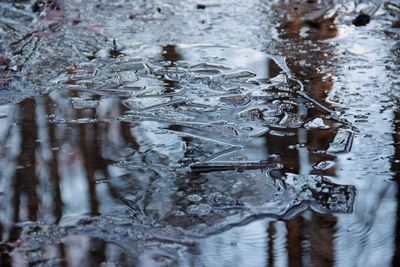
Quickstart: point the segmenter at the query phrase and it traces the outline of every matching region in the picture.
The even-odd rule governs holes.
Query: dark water
[[[235,1],[195,4],[189,1],[87,2],[69,1],[0,1],[0,237],[0,266],[396,266],[399,255],[398,190],[399,162],[399,31],[396,23],[400,10],[396,3],[310,2],[303,4],[255,1],[240,3]],[[355,27],[351,22],[361,9],[373,16],[366,27]]]

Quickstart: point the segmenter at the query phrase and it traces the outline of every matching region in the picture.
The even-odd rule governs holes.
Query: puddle
[[[131,231],[127,223],[141,223],[146,236],[129,242],[150,242],[154,235],[154,224],[163,229],[160,238],[168,239],[175,235],[194,239],[213,235],[259,218],[289,218],[307,209],[320,213],[351,212],[356,189],[349,185],[340,185],[329,181],[330,168],[317,168],[318,175],[307,177],[300,174],[297,162],[284,159],[297,156],[299,131],[317,130],[328,135],[326,147],[332,146],[329,141],[340,147],[345,140],[333,130],[341,125],[322,111],[315,120],[298,113],[308,100],[296,94],[297,87],[285,82],[292,78],[284,71],[287,67],[272,57],[253,50],[230,47],[169,45],[148,48],[151,54],[140,60],[125,57],[103,61],[102,65],[95,61],[75,66],[73,72],[68,70],[58,78],[58,83],[65,85],[64,89],[56,90],[47,95],[27,99],[18,104],[3,105],[2,148],[5,157],[0,161],[5,168],[3,174],[2,199],[9,199],[13,205],[6,208],[8,214],[15,214],[7,219],[9,228],[3,234],[11,237],[16,221],[44,222],[44,229],[54,224],[54,233],[44,230],[43,236],[37,234],[30,242],[30,230],[21,225],[22,232],[29,232],[20,241],[30,246],[42,242],[51,244],[60,242],[71,234],[104,238],[103,232],[112,232],[113,222],[106,222],[111,213],[129,214],[120,230]],[[313,164],[333,158],[328,149],[325,153],[320,153]],[[305,122],[316,120],[325,126],[319,128],[306,126]],[[61,223],[68,218],[75,218],[76,222],[66,228]],[[82,224],[79,217],[94,216],[91,223]],[[273,143],[286,145],[286,150],[274,148]],[[277,135],[269,132],[276,131],[289,134]],[[310,102],[308,108],[318,109]],[[285,78],[276,80],[279,75]]]
[[[221,2],[194,4],[183,1],[90,4],[69,1],[0,2],[0,37],[5,40],[0,49],[0,265],[27,266],[90,265],[113,266],[225,266],[309,266],[347,266],[353,259],[359,265],[371,255],[384,255],[390,262],[397,238],[396,218],[384,226],[385,218],[396,211],[397,191],[398,158],[398,111],[392,101],[397,80],[394,71],[387,66],[391,36],[384,43],[382,35],[399,33],[377,33],[373,47],[351,41],[353,35],[362,40],[370,36],[369,27],[383,27],[385,18],[378,18],[378,25],[354,28],[351,17],[357,7],[344,3],[326,4],[310,1],[311,13],[298,4],[270,4],[253,0],[235,9]],[[285,16],[278,8],[287,10]]]

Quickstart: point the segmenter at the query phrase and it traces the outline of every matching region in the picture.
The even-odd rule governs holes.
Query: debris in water
[[[370,15],[366,14],[365,14],[361,12],[353,21],[352,24],[358,27],[361,26],[365,26],[369,23],[371,19]]]
[[[272,168],[276,166],[265,161],[212,161],[210,162],[205,162],[195,163],[190,166],[191,170],[194,172],[204,172],[225,171],[232,170],[241,171],[253,169]]]
[[[322,161],[318,163],[314,165],[313,164],[313,168],[316,170],[327,170],[335,166],[335,162],[333,161]]]
[[[350,151],[352,144],[354,136],[353,132],[349,130],[340,128],[337,132],[332,142],[331,142],[327,151],[327,153],[333,154],[340,153],[346,153]]]
[[[203,11],[206,7],[206,5],[202,4],[197,4],[196,7],[198,9],[203,9]]]

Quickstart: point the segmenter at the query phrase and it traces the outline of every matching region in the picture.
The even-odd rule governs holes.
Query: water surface
[[[244,3],[213,2],[197,5],[187,1],[88,3],[73,1],[0,1],[0,103],[0,248],[2,266],[263,266],[383,266],[396,265],[398,254],[397,186],[399,161],[398,48],[395,43],[399,33],[394,22],[400,11],[396,4],[312,3],[268,3],[254,0]],[[375,10],[373,20],[366,27],[356,27],[350,22],[360,9]]]

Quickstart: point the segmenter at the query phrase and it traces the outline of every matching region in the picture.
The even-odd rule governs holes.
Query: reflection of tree
[[[277,231],[276,230],[275,222],[272,222],[268,224],[267,234],[268,236],[268,266],[274,266],[274,257],[275,259],[274,250],[274,242],[275,236]]]
[[[329,266],[334,266],[335,259],[334,250],[333,244],[335,235],[335,227],[337,220],[335,216],[322,216],[315,214],[312,217],[309,228],[309,233],[311,244],[311,252],[312,266],[322,267]]]
[[[395,153],[392,159],[392,170],[394,174],[394,179],[397,184],[397,220],[395,232],[396,233],[395,238],[395,248],[393,260],[393,266],[398,266],[400,259],[400,221],[398,217],[400,216],[400,163],[399,165],[400,159],[400,107],[397,107],[397,110],[394,115],[394,120],[395,122],[394,127],[393,142],[394,140]]]
[[[394,174],[393,178],[396,182],[397,186],[397,211],[395,216],[397,216],[395,232],[395,243],[394,256],[392,262],[392,266],[399,266],[400,260],[400,218],[399,220],[400,214],[400,107],[399,103],[400,99],[398,98],[392,100],[398,103],[397,107],[395,108],[393,122],[394,120],[393,132],[394,155],[391,160],[391,165],[392,163],[391,169]],[[400,47],[398,44],[396,51],[397,55],[396,61],[399,65],[400,61]]]
[[[59,172],[59,161],[56,152],[52,152],[51,161],[49,165],[51,166],[49,176],[52,178],[48,182],[53,184],[54,192],[54,203],[53,201],[54,209],[54,214],[56,222],[60,221],[62,217],[62,210],[63,208],[61,196],[61,178]],[[50,145],[50,149],[59,147],[58,141],[56,135],[56,126],[53,124],[49,124],[49,130],[48,130]],[[46,98],[45,101],[46,114],[53,114],[54,106],[50,98]]]
[[[102,175],[106,176],[107,172],[106,167],[107,169],[108,162],[104,160],[101,156],[101,144],[98,142],[102,142],[101,138],[103,133],[98,129],[102,126],[94,122],[94,124],[80,124],[78,129],[76,129],[79,133],[79,139],[78,146],[81,151],[84,162],[85,172],[85,177],[87,178],[89,199],[90,203],[90,212],[94,215],[98,215],[99,207],[96,191],[96,171],[100,171]],[[94,118],[94,110],[76,110],[77,118]]]
[[[108,166],[115,160],[104,157],[108,148],[115,152],[122,148],[130,147],[136,150],[140,147],[130,133],[131,125],[127,123],[116,123],[117,128],[111,127],[109,122],[102,122],[102,115],[97,114],[96,109],[74,109],[70,106],[66,96],[56,94],[55,98],[48,96],[25,100],[19,104],[10,107],[19,107],[16,120],[21,137],[19,144],[11,143],[5,139],[0,141],[1,150],[6,151],[11,146],[20,152],[16,160],[15,176],[10,178],[11,187],[4,195],[5,201],[10,194],[12,198],[12,203],[2,203],[12,210],[11,214],[12,218],[5,218],[0,223],[0,232],[2,236],[7,238],[1,242],[14,242],[19,239],[21,228],[15,224],[20,222],[46,220],[57,223],[64,217],[65,202],[77,202],[73,199],[66,199],[64,184],[71,178],[64,171],[73,168],[73,162],[77,156],[81,159],[83,173],[79,174],[85,179],[87,185],[86,198],[89,203],[74,203],[76,204],[90,207],[90,213],[97,216],[100,212],[100,203],[107,204],[108,199],[97,193],[98,178],[105,180],[109,179]],[[106,261],[107,244],[103,241],[98,245],[90,245],[90,249],[81,253],[99,263]],[[69,120],[73,120],[90,117],[100,119],[97,123],[68,124],[47,122],[46,118],[50,115],[64,116]],[[66,258],[69,250],[68,245],[61,243],[55,251],[53,257]],[[103,114],[116,113],[119,117],[125,108],[121,105],[119,100],[108,107],[110,111]],[[105,183],[114,201],[121,202],[121,196],[111,183]],[[8,252],[2,254],[1,265],[11,262]],[[66,145],[72,147],[73,158],[64,150]],[[13,222],[12,228],[8,230],[7,221]],[[11,160],[6,157],[0,160],[4,162]],[[11,132],[3,137],[9,138],[12,130],[6,129]],[[116,140],[110,140],[110,136],[117,136]],[[8,179],[8,177],[0,177],[2,179]],[[74,93],[75,98],[80,96]],[[77,201],[83,198],[78,197]]]
[[[170,62],[169,67],[174,67],[176,62],[182,59],[181,55],[177,52],[176,47],[175,45],[168,45],[163,47],[163,52],[162,56],[166,62]],[[170,79],[169,79],[164,75],[162,78],[163,83],[165,90],[162,92],[166,94],[176,92],[179,87],[179,83]]]
[[[14,209],[13,216],[13,220],[15,223],[26,220],[35,221],[38,219],[38,206],[39,198],[37,190],[38,182],[36,162],[36,153],[38,146],[38,131],[36,121],[35,103],[34,99],[26,99],[20,110],[21,151],[17,159],[17,164],[16,173],[13,182],[13,201],[12,205]]]
[[[333,84],[328,71],[322,71],[315,67],[321,63],[332,62],[333,56],[328,54],[332,49],[325,44],[317,43],[318,49],[313,49],[314,43],[307,42],[332,38],[336,36],[337,30],[334,24],[334,17],[324,18],[325,11],[310,4],[299,4],[291,3],[287,5],[279,5],[279,8],[285,8],[284,12],[294,17],[291,21],[283,21],[278,29],[282,38],[289,40],[285,44],[289,42],[293,49],[287,50],[288,64],[295,77],[304,83],[306,93],[319,103],[329,106],[325,99]],[[334,238],[334,227],[337,219],[333,216],[323,216],[313,213],[310,223],[301,218],[294,219],[286,222],[288,246],[289,266],[302,266],[307,260],[309,256],[313,266],[333,266],[334,258],[333,242]],[[309,166],[302,166],[306,164],[314,164],[326,160],[334,160],[336,157],[314,152],[320,150],[326,150],[334,137],[335,131],[331,129],[327,130],[308,130],[304,139],[304,129],[299,129],[296,136],[297,140],[290,140],[286,137],[282,140],[272,140],[277,138],[268,138],[268,150],[272,153],[286,153],[282,156],[285,167],[289,172],[300,173],[307,175],[313,173],[322,175],[335,176],[335,168],[322,171],[310,170]],[[310,119],[326,115],[326,113],[316,107],[312,108],[307,107],[300,102],[297,113]],[[287,147],[288,144],[305,143],[306,147],[291,152]],[[305,250],[303,242],[308,239],[310,243],[310,251]],[[298,53],[293,51],[308,51]],[[335,126],[328,121],[331,127]],[[307,159],[303,158],[305,152]],[[303,170],[309,170],[306,174]],[[280,143],[280,147],[275,146]]]
[[[303,247],[302,243],[305,238],[304,233],[304,219],[301,217],[299,217],[294,219],[286,221],[287,232],[288,230],[287,238],[288,242],[287,240],[288,260],[289,260],[288,265],[290,267],[299,267],[303,266]]]

